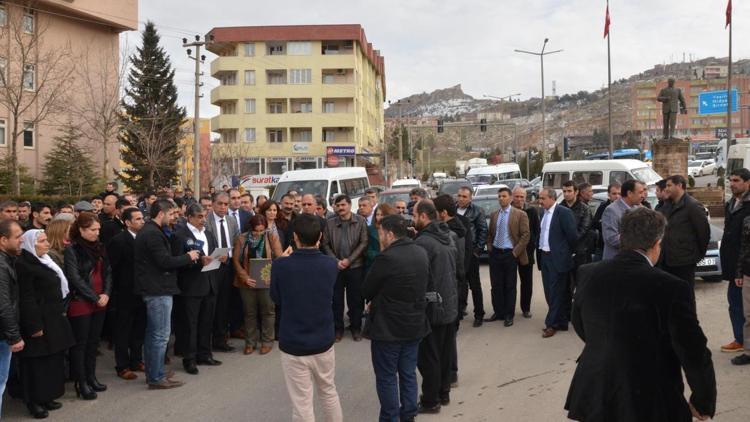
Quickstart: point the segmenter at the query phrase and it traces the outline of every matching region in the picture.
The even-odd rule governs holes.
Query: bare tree
[[[70,43],[48,49],[43,43],[46,33],[49,28],[49,19],[36,12],[35,2],[24,2],[22,5],[6,2],[6,25],[0,33],[0,55],[4,56],[0,61],[0,99],[0,105],[7,108],[10,122],[10,135],[9,164],[11,172],[12,193],[20,194],[20,179],[18,149],[18,140],[26,127],[31,125],[35,128],[51,114],[64,111],[68,91],[73,81],[73,66]]]
[[[75,71],[78,83],[81,88],[81,101],[71,104],[76,116],[80,121],[83,135],[95,152],[99,150],[103,150],[103,160],[101,170],[101,177],[105,182],[112,176],[109,150],[112,145],[118,143],[117,136],[120,127],[121,99],[122,90],[128,62],[127,53],[127,48],[123,49],[123,53],[118,56],[118,45],[114,44],[109,52],[91,52],[88,47],[77,60],[78,64]]]

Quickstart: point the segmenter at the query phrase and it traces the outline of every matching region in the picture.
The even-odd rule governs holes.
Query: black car
[[[459,189],[462,187],[466,187],[473,191],[473,187],[471,182],[466,179],[453,179],[451,180],[444,180],[440,185],[437,191],[437,196],[444,194],[448,194],[455,198]]]

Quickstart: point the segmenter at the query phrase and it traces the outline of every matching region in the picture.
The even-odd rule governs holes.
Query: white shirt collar
[[[127,231],[131,234],[133,238],[136,238],[137,234],[129,229]]]
[[[649,257],[642,252],[638,250],[635,250],[635,252],[636,252],[645,258],[648,262],[651,267],[654,267],[654,264]]]
[[[187,226],[192,233],[202,234],[205,232],[205,228],[204,226],[203,230],[200,230],[188,222],[187,225]]]

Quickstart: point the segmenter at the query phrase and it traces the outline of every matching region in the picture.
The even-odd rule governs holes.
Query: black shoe
[[[206,359],[200,359],[196,361],[197,365],[215,366],[219,366],[223,363],[210,357]]]
[[[499,315],[493,313],[493,315],[489,318],[483,320],[486,322],[492,322],[497,321],[502,319],[498,316]]]
[[[183,361],[183,366],[185,370],[188,374],[195,375],[199,374],[199,370],[196,365],[196,362],[192,360],[185,360],[187,361]]]
[[[358,342],[362,340],[361,330],[356,328],[351,328],[352,337],[355,342]]]
[[[441,408],[441,404],[439,403],[438,403],[433,406],[429,406],[429,407],[424,405],[420,402],[418,405],[418,413],[423,414],[421,413],[428,414],[436,414],[440,412]]]
[[[734,365],[745,365],[750,364],[750,355],[744,353],[731,359],[731,363]]]
[[[532,314],[530,312],[526,311],[524,312],[523,313],[523,317],[526,318],[531,318],[532,316]]]
[[[75,382],[74,386],[76,393],[77,397],[81,397],[85,400],[93,400],[97,399],[97,395],[86,382]]]
[[[450,397],[449,393],[445,393],[447,394],[441,395],[440,400],[440,405],[442,406],[446,406],[450,404]]]
[[[504,322],[504,326],[507,327],[509,327],[513,325],[514,323],[513,318],[506,318]]]
[[[87,379],[87,383],[91,388],[93,391],[98,392],[102,392],[107,390],[107,386],[105,384],[101,384],[96,378],[97,377],[93,376]]]
[[[227,343],[222,343],[224,344],[217,344],[213,346],[213,350],[221,352],[232,352],[236,349],[235,348]]]
[[[53,401],[48,402],[41,405],[46,409],[51,411],[60,409],[62,407],[62,403],[53,400]]]
[[[48,417],[49,415],[48,411],[42,406],[38,404],[34,403],[27,403],[27,407],[31,415],[36,419],[43,419]]]
[[[483,320],[480,318],[476,318],[473,323],[473,327],[481,327],[483,324]]]

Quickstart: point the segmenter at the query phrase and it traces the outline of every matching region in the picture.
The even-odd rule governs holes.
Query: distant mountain
[[[400,100],[400,111],[403,116],[415,117],[428,116],[455,116],[463,114],[475,113],[484,110],[493,106],[494,102],[490,100],[478,100],[463,92],[460,84],[452,87],[436,90],[430,93],[415,94]],[[399,105],[392,104],[385,111],[385,118],[394,118],[399,116]]]

